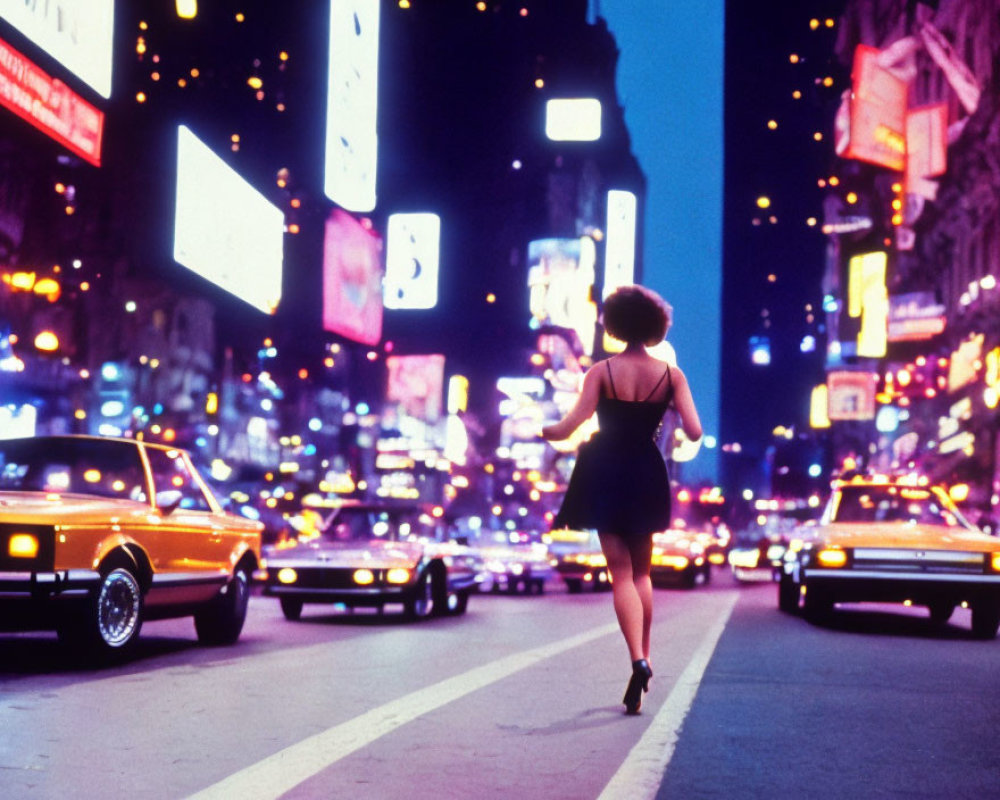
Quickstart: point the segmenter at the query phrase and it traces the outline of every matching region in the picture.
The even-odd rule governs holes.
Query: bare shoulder
[[[610,359],[602,359],[594,363],[586,369],[583,378],[585,382],[590,383],[594,382],[603,383],[603,377],[607,370],[607,366]]]

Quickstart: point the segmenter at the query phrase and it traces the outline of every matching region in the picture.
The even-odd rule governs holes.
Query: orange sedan
[[[144,620],[193,615],[199,641],[210,644],[232,643],[239,637],[246,615],[251,578],[260,565],[261,524],[225,513],[183,450],[134,440],[83,436],[50,436],[0,441],[0,627],[5,630],[56,629],[62,639],[101,655],[126,653],[135,643]]]

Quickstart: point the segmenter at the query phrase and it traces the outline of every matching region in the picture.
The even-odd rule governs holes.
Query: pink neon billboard
[[[382,239],[377,233],[343,210],[334,208],[325,222],[323,270],[323,326],[325,330],[367,345],[375,345],[381,340],[383,315],[382,284]]]

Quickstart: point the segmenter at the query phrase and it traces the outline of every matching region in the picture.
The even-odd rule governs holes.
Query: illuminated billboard
[[[0,17],[93,88],[101,96],[109,98],[111,94],[114,21],[114,0],[64,0],[60,2],[26,2],[22,0],[0,0]]]
[[[921,179],[940,175],[946,172],[947,166],[948,107],[946,103],[940,103],[910,110],[906,117],[906,138],[907,152],[905,176],[906,191],[916,187]]]
[[[408,416],[431,423],[438,421],[442,414],[445,356],[437,354],[423,355],[389,356],[386,360],[388,373],[387,400],[400,406],[402,412]]]
[[[973,334],[960,343],[958,347],[951,355],[948,368],[947,385],[948,392],[954,392],[973,382],[983,365],[983,349],[985,338],[983,334]]]
[[[878,377],[875,373],[856,371],[838,371],[828,373],[827,379],[828,403],[828,419],[832,421],[859,420],[870,420],[875,418],[875,391]]]
[[[331,0],[330,5],[324,191],[327,197],[344,208],[356,212],[371,212],[376,204],[378,49],[379,27],[379,0]]]
[[[607,194],[607,216],[605,246],[605,267],[602,297],[605,298],[619,287],[635,283],[636,225],[637,217],[637,199],[634,193],[621,190],[610,190]]]
[[[555,98],[547,101],[545,119],[545,134],[551,141],[595,141],[601,138],[601,102],[595,98]]]
[[[946,326],[946,309],[944,305],[937,302],[933,292],[913,292],[889,297],[888,341],[908,341],[929,339],[943,332]]]
[[[104,120],[104,114],[84,100],[61,82],[54,79],[9,45],[0,40],[0,103],[50,137],[95,166],[100,166],[100,159]]]
[[[382,240],[375,232],[341,209],[333,209],[326,220],[324,233],[323,282],[323,326],[325,330],[368,345],[375,345],[381,340],[383,316],[382,283]]]
[[[590,294],[595,280],[594,268],[596,255],[593,240],[587,237],[576,239],[545,239],[530,242],[528,250],[529,268],[528,274],[530,323],[533,330],[552,325],[575,333],[575,346],[590,356],[593,351],[597,309]]]
[[[284,224],[284,214],[227,164],[185,126],[178,127],[177,174],[173,257],[177,262],[266,313],[274,313],[281,298]]]
[[[851,257],[849,261],[848,314],[853,317],[861,317],[861,327],[857,340],[857,356],[880,357],[886,354],[888,334],[889,302],[886,285],[887,256],[885,252],[872,252]]]
[[[850,101],[849,139],[843,156],[880,165],[901,172],[905,165],[906,149],[907,83],[881,65],[879,49],[865,45],[857,45],[852,71],[853,89]]]
[[[393,309],[429,309],[436,306],[438,298],[438,282],[441,221],[437,214],[429,213],[397,213],[389,215],[387,227],[386,270],[383,292],[385,307]]]

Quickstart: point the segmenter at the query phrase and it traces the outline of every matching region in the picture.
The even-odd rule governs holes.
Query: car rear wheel
[[[291,621],[296,621],[300,620],[303,608],[303,601],[291,598],[283,597],[280,600],[280,606],[285,619]],[[383,609],[380,605],[379,609],[380,613]]]
[[[122,656],[133,648],[138,638],[142,623],[143,598],[140,584],[134,572],[123,565],[109,570],[103,576],[96,592],[87,602],[87,607],[82,615],[72,617],[58,629],[59,638],[74,647],[79,647],[98,657]]]
[[[239,567],[226,585],[214,599],[203,609],[195,614],[194,621],[198,639],[203,645],[227,645],[235,643],[239,637],[246,618],[250,591],[248,574]]]
[[[1000,629],[1000,605],[993,601],[978,601],[972,607],[971,627],[973,635],[979,639],[995,639]]]

